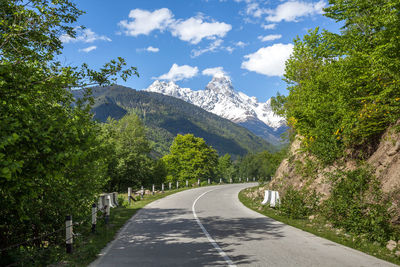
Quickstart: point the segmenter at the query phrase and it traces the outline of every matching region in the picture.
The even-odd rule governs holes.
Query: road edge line
[[[195,211],[195,206],[198,200],[206,194],[212,191],[216,190],[217,189],[213,189],[203,193],[196,198],[192,205],[192,212],[195,219],[198,224],[206,236],[208,240],[218,252],[219,253],[221,257],[223,257],[228,266],[232,267],[236,267],[236,266],[229,257],[219,246],[216,242],[211,236],[200,221]]]

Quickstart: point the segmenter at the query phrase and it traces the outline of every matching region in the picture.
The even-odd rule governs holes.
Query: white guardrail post
[[[97,220],[97,208],[96,203],[93,203],[92,208],[92,225],[91,229],[92,233],[95,233]]]
[[[70,254],[72,253],[73,237],[73,231],[72,216],[67,214],[65,222],[66,226],[66,253]]]

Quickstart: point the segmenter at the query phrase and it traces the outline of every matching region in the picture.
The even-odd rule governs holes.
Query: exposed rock
[[[350,156],[339,160],[330,166],[322,167],[322,164],[318,164],[318,160],[314,157],[301,150],[301,141],[303,137],[298,135],[292,143],[290,149],[288,158],[283,160],[277,170],[271,182],[266,186],[270,189],[279,191],[281,197],[284,197],[286,191],[289,186],[293,186],[296,190],[306,186],[311,190],[315,189],[322,196],[321,201],[329,197],[331,186],[329,180],[329,174],[338,170],[347,171],[355,170],[358,166],[357,162]],[[395,126],[388,128],[382,136],[379,144],[376,149],[366,161],[372,168],[376,177],[380,181],[383,192],[391,196],[394,201],[392,208],[393,213],[392,222],[400,224],[400,132],[395,130]],[[307,165],[312,167],[313,173],[308,171]],[[345,154],[349,155],[352,153],[349,149]],[[400,119],[395,125],[400,126]]]
[[[392,251],[396,248],[397,244],[397,242],[393,240],[389,240],[387,243],[386,248],[391,251]]]

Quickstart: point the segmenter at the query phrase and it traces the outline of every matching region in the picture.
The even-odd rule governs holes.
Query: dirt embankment
[[[297,136],[290,148],[289,157],[282,161],[273,178],[267,187],[270,189],[278,190],[283,196],[288,186],[292,186],[297,189],[307,186],[309,189],[313,189],[322,194],[324,198],[328,197],[330,189],[329,174],[339,170],[347,171],[356,169],[359,165],[355,160],[349,159],[342,159],[327,167],[321,167],[316,158],[302,151],[300,144],[301,137]],[[394,201],[393,205],[399,206],[400,200],[400,132],[395,130],[394,126],[388,128],[386,132],[382,135],[379,145],[375,151],[365,162],[370,166],[381,183],[383,192],[393,197]],[[395,124],[400,126],[400,120]]]

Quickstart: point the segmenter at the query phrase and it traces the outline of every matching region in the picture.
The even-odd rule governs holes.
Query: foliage
[[[287,147],[278,152],[272,153],[265,151],[255,154],[248,154],[239,160],[236,164],[238,171],[237,175],[240,177],[252,179],[254,178],[260,181],[266,181],[270,180],[275,173],[280,163],[287,153]]]
[[[5,0],[0,2],[0,174],[0,204],[2,208],[0,212],[0,249],[8,246],[62,228],[66,214],[72,214],[73,218],[78,219],[84,215],[93,200],[96,193],[100,191],[106,181],[105,173],[106,163],[103,156],[108,147],[104,147],[99,137],[100,127],[90,119],[90,101],[84,96],[83,100],[74,104],[70,89],[91,84],[110,84],[118,73],[125,80],[130,74],[137,74],[135,68],[124,69],[126,63],[122,58],[106,64],[100,71],[90,70],[86,64],[80,67],[62,67],[60,62],[55,60],[55,56],[61,52],[62,44],[59,39],[60,34],[75,35],[71,26],[82,12],[69,0],[50,1],[46,0],[17,1]],[[10,250],[2,253],[1,264],[12,263]],[[44,246],[41,239],[23,245],[29,248]],[[45,239],[52,244],[59,242],[58,235],[51,235]]]
[[[191,134],[182,135],[178,134],[174,140],[170,148],[170,153],[162,158],[165,163],[168,173],[173,182],[179,181],[181,184],[187,180],[195,180],[199,179],[206,182],[209,177],[212,180],[217,179],[216,175],[217,173],[218,156],[217,151],[205,143],[204,139],[196,137]]]
[[[318,194],[317,194],[315,190],[310,191],[305,189],[296,190],[290,185],[282,198],[281,203],[279,207],[279,210],[288,217],[294,219],[300,219],[305,218],[310,215],[318,211],[318,207],[320,198]]]
[[[144,125],[136,114],[130,113],[125,116],[118,121],[111,119],[107,123],[103,125],[104,133],[104,141],[110,149],[108,155],[109,162],[107,173],[110,179],[106,188],[109,191],[125,192],[128,187],[132,187],[149,186],[154,183],[160,183],[164,181],[165,177],[165,167],[162,162],[155,160],[150,157],[150,144],[147,138]]]
[[[341,34],[335,34],[325,31],[320,32],[318,28],[311,31],[301,39],[296,39],[293,53],[286,63],[286,70],[285,79],[289,86],[289,93],[287,97],[279,95],[272,101],[276,111],[285,116],[289,124],[296,132],[304,137],[302,144],[304,148],[310,151],[326,163],[330,163],[344,154],[345,148],[368,150],[369,147],[375,145],[377,139],[390,123],[394,123],[400,116],[400,46],[399,38],[400,34],[400,19],[397,13],[400,7],[400,3],[394,0],[369,2],[364,0],[349,1],[339,0],[332,0],[329,7],[325,9],[326,16],[343,23]]]
[[[353,171],[345,172],[339,172],[331,177],[332,183],[331,195],[324,203],[324,212],[326,217],[336,226],[344,229],[355,234],[364,234],[368,239],[383,243],[388,240],[392,231],[390,224],[390,215],[388,211],[390,204],[388,201],[383,199],[383,195],[379,183],[368,170],[361,168]]]
[[[223,156],[219,157],[218,162],[218,176],[224,180],[226,182],[228,182],[235,177],[236,169],[231,159],[231,155],[227,154],[226,154]]]

